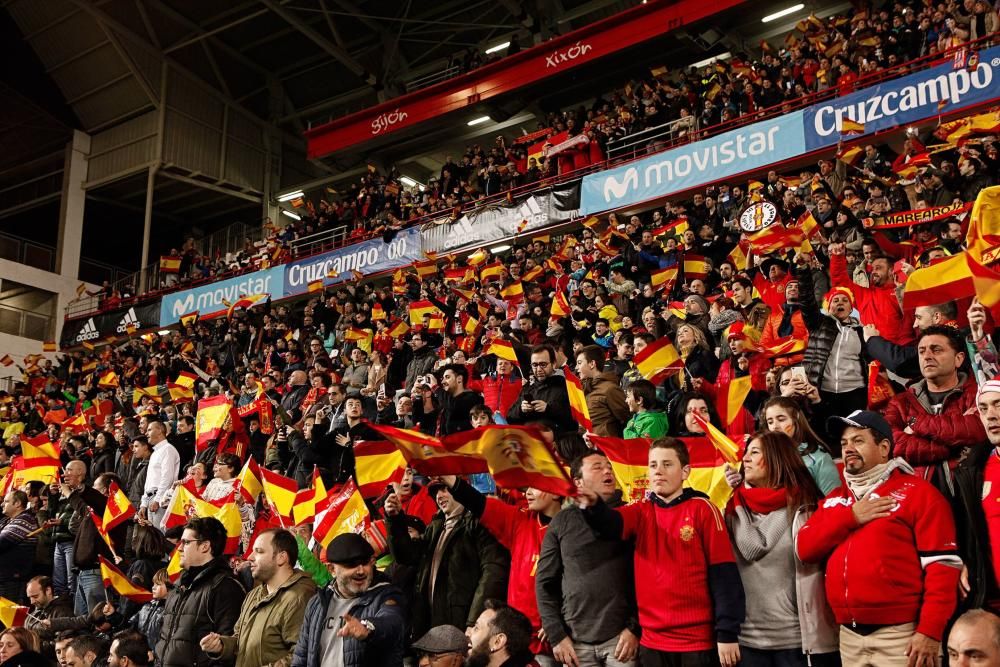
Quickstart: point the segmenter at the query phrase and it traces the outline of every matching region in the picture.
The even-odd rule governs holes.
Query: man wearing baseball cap
[[[406,620],[402,593],[375,569],[374,549],[364,538],[354,533],[345,533],[334,538],[327,548],[327,559],[333,566],[333,579],[327,587],[319,591],[309,602],[292,661],[292,667],[377,667],[402,664]]]
[[[463,630],[451,625],[441,625],[433,628],[412,644],[412,648],[419,657],[418,667],[461,667],[465,661],[469,648],[469,641]]]
[[[840,438],[843,455],[845,486],[829,494],[798,534],[796,547],[799,558],[806,563],[826,563],[826,592],[837,621],[841,624],[840,648],[843,665],[877,665],[881,667],[939,664],[943,631],[956,606],[956,589],[962,564],[957,552],[954,521],[947,501],[933,486],[913,474],[913,470],[902,458],[892,458],[893,432],[886,420],[876,412],[857,410],[844,417],[830,418],[844,429]]]

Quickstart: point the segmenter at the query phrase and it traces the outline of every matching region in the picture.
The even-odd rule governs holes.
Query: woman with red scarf
[[[739,637],[742,665],[748,667],[839,664],[836,653],[839,644],[837,629],[826,601],[822,568],[802,564],[795,555],[795,537],[822,495],[791,439],[784,432],[757,432],[747,446],[743,459],[743,484],[736,488],[727,510],[726,517],[739,571],[746,590],[746,618]]]

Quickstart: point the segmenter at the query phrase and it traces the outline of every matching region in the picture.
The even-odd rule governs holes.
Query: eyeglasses
[[[208,541],[204,539],[187,539],[181,538],[178,542],[181,548],[186,548],[186,546]]]
[[[531,365],[532,368],[545,368],[549,366],[551,362],[532,362]]]

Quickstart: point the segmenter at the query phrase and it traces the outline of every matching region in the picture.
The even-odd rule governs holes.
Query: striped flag
[[[354,448],[355,462],[355,475],[360,493],[366,498],[379,497],[391,482],[400,482],[407,467],[406,459],[401,451],[392,442],[375,441],[357,443]]]
[[[197,376],[195,374],[185,371],[179,372],[179,374],[174,383],[175,384],[189,389],[193,389],[197,380]]]
[[[514,282],[500,290],[501,296],[506,300],[512,302],[520,302],[524,297],[524,292],[522,283],[520,280]]]
[[[108,496],[107,501],[103,515],[103,528],[105,532],[111,531],[112,529],[131,518],[136,514],[136,510],[124,492],[121,490],[116,482],[112,481],[108,489]]]
[[[22,606],[4,597],[0,597],[0,621],[6,628],[22,627],[30,611],[30,607]]]
[[[53,341],[44,341],[43,344],[43,352],[50,353],[56,352],[58,349],[57,344]]]
[[[181,325],[186,327],[194,324],[198,321],[199,315],[199,311],[195,311],[182,316],[181,315],[180,321]]]
[[[677,351],[668,338],[663,337],[646,346],[642,351],[634,356],[633,361],[636,367],[644,378],[656,384],[683,368],[684,364]]]
[[[585,395],[580,378],[575,375],[567,365],[563,370],[566,381],[566,387],[569,399],[570,409],[574,419],[589,433],[593,428]]]
[[[134,583],[124,574],[102,556],[99,555],[100,570],[105,588],[114,590],[127,599],[138,604],[145,604],[153,599],[152,593]]]
[[[516,365],[519,365],[517,356],[511,342],[501,339],[494,339],[483,353],[486,355],[493,354],[502,359],[510,361]]]
[[[348,480],[335,495],[329,498],[329,504],[327,508],[316,515],[314,523],[313,537],[325,550],[333,538],[341,534],[350,532],[357,533],[363,532],[369,525],[371,518],[363,497],[353,480]]]
[[[521,280],[527,282],[532,282],[537,280],[543,277],[544,271],[541,266],[536,265],[531,269],[525,272],[522,276]]]
[[[297,491],[292,515],[295,526],[312,522],[318,511],[325,509],[329,495],[316,466],[314,466],[311,486]]]
[[[863,135],[865,132],[865,124],[857,122],[847,117],[842,117],[841,120],[840,134],[844,136],[855,135]]]
[[[727,383],[720,383],[716,385],[716,404],[719,408],[720,418],[724,426],[728,427],[732,423],[743,406],[751,388],[751,379],[750,374],[742,377],[732,378]]]
[[[413,267],[418,276],[422,279],[429,278],[437,275],[438,269],[436,261],[431,260],[427,261],[422,261],[414,262]]]
[[[483,283],[496,280],[502,280],[505,270],[503,266],[500,262],[495,262],[483,267],[480,271],[480,281]]]
[[[261,479],[261,472],[258,464],[251,454],[247,460],[237,477],[237,487],[245,500],[251,503],[256,503],[257,498],[263,490],[263,483]]]
[[[202,499],[193,494],[186,486],[182,485],[175,488],[173,500],[167,510],[165,525],[166,529],[185,525],[190,517],[214,517],[222,523],[227,532],[227,540],[224,554],[237,554],[242,527],[242,523],[238,508],[234,501],[227,502],[221,506],[217,506]]]
[[[561,496],[575,495],[575,486],[559,463],[538,429],[532,426],[516,426],[488,425],[478,429],[452,434],[442,440],[445,447],[453,452],[478,455],[486,459],[491,474],[499,487],[516,488],[531,487]]]
[[[292,479],[265,468],[259,468],[264,496],[282,517],[292,518],[296,493],[298,489],[297,483]]]
[[[159,270],[163,273],[178,273],[180,269],[182,259],[178,256],[161,256],[159,262]]]
[[[308,282],[307,289],[309,293],[322,292],[324,288],[324,279],[319,279]]]
[[[95,526],[99,535],[106,544],[113,555],[117,556],[112,539],[108,531],[104,526],[101,518],[97,516],[93,509],[88,507],[88,511],[91,519]]]
[[[180,564],[180,556],[181,546],[179,543],[173,551],[166,567],[168,577],[171,583],[176,584],[182,573],[183,569]]]
[[[371,313],[371,317],[372,321],[387,320],[387,315],[383,307],[380,303],[376,303],[372,306]]]
[[[557,318],[568,316],[571,311],[571,306],[565,293],[561,291],[557,291],[554,296],[550,311],[550,316]]]
[[[696,279],[703,279],[707,276],[706,263],[704,256],[687,253],[683,255],[683,269],[685,282]]]
[[[405,459],[408,466],[427,476],[452,474],[461,475],[488,472],[488,467],[485,460],[477,455],[455,453],[447,449],[438,438],[426,435],[419,431],[398,428],[371,423],[368,425],[375,430],[396,447]]]
[[[422,325],[424,316],[438,314],[439,312],[436,306],[428,300],[419,300],[411,303],[409,307],[409,318],[411,326]]]
[[[654,289],[659,290],[664,288],[677,278],[679,268],[675,267],[666,268],[657,270],[650,273],[650,283]]]

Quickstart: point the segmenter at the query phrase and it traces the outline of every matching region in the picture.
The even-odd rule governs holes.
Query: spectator
[[[468,653],[468,639],[463,631],[454,626],[442,625],[431,629],[420,638],[413,643],[411,647],[418,657],[418,667],[429,667],[440,664],[444,667],[459,667],[464,664]]]
[[[928,483],[912,475],[912,469],[902,458],[891,458],[893,434],[888,422],[875,412],[859,411],[835,419],[845,425],[841,439],[845,468],[845,486],[825,500],[799,532],[796,547],[799,558],[806,563],[826,562],[826,594],[840,626],[840,653],[845,664],[905,665],[910,661],[938,661],[945,626],[955,608],[957,585],[961,563],[956,551],[954,521],[945,498]],[[891,580],[883,576],[885,572],[895,573]],[[880,586],[867,585],[874,581],[883,582]]]
[[[469,390],[467,386],[469,373],[467,367],[463,364],[449,364],[442,368],[440,405],[438,419],[438,434],[443,436],[472,429],[470,411],[474,406],[482,404],[483,400],[482,394]]]
[[[585,393],[587,405],[594,433],[601,436],[621,437],[624,425],[629,419],[630,412],[617,375],[603,370],[607,356],[605,350],[596,345],[589,345],[580,350],[576,358],[576,370]]]
[[[33,513],[28,510],[28,497],[23,491],[14,490],[8,492],[2,503],[3,520],[0,520],[0,596],[19,603],[24,602],[26,598],[25,585],[32,568],[37,549],[37,532],[38,524]]]
[[[46,667],[49,663],[40,652],[39,640],[33,632],[22,627],[4,629],[0,634],[0,663],[6,667]]]
[[[489,667],[528,667],[533,664],[529,649],[532,639],[530,620],[522,613],[493,600],[488,600],[484,610],[477,618],[474,625],[467,631],[470,649],[467,664]]]
[[[949,664],[958,667],[965,667],[973,665],[982,665],[982,667],[1000,667],[1000,619],[995,615],[980,609],[975,609],[966,612],[956,620],[949,633],[947,651]]]
[[[177,451],[167,439],[166,429],[163,423],[155,420],[147,423],[146,435],[152,450],[149,460],[141,507],[144,516],[154,525],[161,525],[166,509],[165,500],[167,493],[171,490],[172,484],[178,477],[180,468],[180,457]]]
[[[72,596],[57,596],[53,589],[52,580],[46,576],[37,576],[29,580],[26,586],[26,594],[31,607],[31,612],[25,621],[25,628],[35,633],[39,638],[42,654],[51,655],[54,650],[54,643],[57,631],[53,628],[52,621],[56,619],[75,619]],[[74,629],[83,629],[81,625]]]
[[[638,438],[647,438],[654,439],[666,436],[668,431],[668,421],[665,414],[656,410],[656,389],[652,383],[643,379],[638,379],[631,382],[626,391],[626,403],[632,415],[624,428],[624,435],[625,439]]]
[[[553,348],[547,345],[531,349],[531,363],[533,382],[523,388],[520,395],[507,414],[507,421],[512,424],[523,424],[535,421],[543,421],[552,425],[557,434],[563,432],[575,432],[577,427],[570,410],[565,378],[556,373],[556,354]]]

